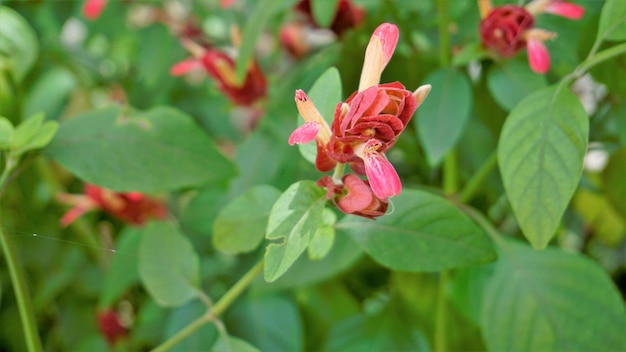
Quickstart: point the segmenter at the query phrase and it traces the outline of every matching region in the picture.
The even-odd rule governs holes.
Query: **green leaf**
[[[32,116],[23,121],[16,127],[12,137],[11,143],[12,149],[18,151],[27,149],[27,147],[39,132],[39,131],[42,126],[44,119],[43,113],[39,113]]]
[[[12,123],[6,118],[0,116],[0,149],[6,149],[10,148],[11,144],[12,136],[14,132],[15,128],[14,128]]]
[[[285,273],[288,269],[307,247],[322,221],[322,214],[326,200],[326,192],[312,181],[299,181],[291,186],[281,195],[272,208],[268,223],[266,239],[283,241],[269,244],[265,255],[265,265],[264,276],[266,281],[272,282]]]
[[[17,12],[5,6],[0,6],[0,67],[4,66],[6,61],[12,70],[16,81],[20,83],[33,65],[38,55],[38,45],[37,36],[35,32],[25,19]]]
[[[312,14],[316,24],[320,27],[327,28],[331,25],[337,11],[338,7],[338,0],[311,0],[311,6]]]
[[[397,270],[408,271],[436,271],[467,266],[495,259],[495,253],[489,240],[479,228],[455,207],[444,199],[426,192],[417,190],[404,190],[401,195],[392,200],[396,211],[375,220],[347,216],[338,223],[337,227],[345,231],[375,260],[384,266]]]
[[[216,249],[231,254],[253,251],[261,242],[265,236],[269,216],[273,205],[280,196],[281,192],[272,186],[260,185],[252,188],[242,195],[232,201],[222,209],[215,220],[213,227],[213,243]]]
[[[323,215],[322,224],[315,233],[307,249],[309,258],[312,260],[319,260],[325,257],[330,251],[333,245],[335,237],[335,230],[334,226],[337,220],[336,213],[327,208],[324,208]]]
[[[223,339],[220,335],[212,349],[212,352],[260,352],[260,350],[250,344],[246,341],[232,336],[228,336],[226,341]]]
[[[198,285],[199,275],[199,259],[188,239],[183,235],[170,222],[151,222],[141,230],[141,241],[139,249],[139,274],[145,288],[156,301],[163,306],[179,306],[196,297],[199,291]]]
[[[117,240],[116,253],[113,257],[110,268],[106,274],[104,284],[99,296],[99,307],[103,309],[110,307],[133,285],[139,282],[138,263],[138,257],[141,235],[141,230],[134,228],[126,228]]]
[[[429,95],[417,111],[415,122],[419,137],[425,151],[428,162],[433,167],[438,165],[451,148],[455,145],[462,133],[466,123],[469,118],[472,106],[472,93],[471,86],[466,76],[456,69],[451,68],[447,69],[440,69],[432,73],[425,79],[424,83],[433,85]]]
[[[342,96],[341,78],[338,71],[335,67],[330,67],[317,79],[307,94],[329,126],[331,126],[333,121],[336,105],[341,102]],[[299,149],[305,159],[314,164],[316,159],[317,151],[317,144],[314,142],[304,144],[298,144]],[[298,126],[304,125],[304,119],[298,114]]]
[[[481,42],[474,42],[468,44],[461,48],[461,51],[457,53],[453,56],[452,61],[453,66],[464,66],[475,60],[479,60],[484,58],[488,56],[489,52],[484,48]]]
[[[108,107],[103,109],[94,110],[62,123],[57,135],[47,149],[48,154],[67,169],[85,181],[118,191],[157,192],[172,190],[184,187],[196,187],[230,178],[235,174],[235,166],[219,152],[213,142],[204,134],[190,117],[172,108],[160,107],[144,112],[122,112],[119,107]]]
[[[360,315],[350,318],[331,328],[324,351],[372,352],[385,351],[429,351],[428,342],[423,334],[413,325],[408,316],[397,309],[392,309],[388,307],[380,313],[372,316]]]
[[[54,67],[40,76],[35,83],[26,96],[25,115],[30,116],[39,112],[44,112],[45,115],[54,118],[60,114],[67,103],[69,96],[76,87],[77,83],[75,77],[67,68],[61,67]]]
[[[626,349],[626,338],[624,334],[626,323],[626,314],[623,301],[609,276],[596,264],[583,256],[554,249],[535,251],[526,246],[511,241],[502,243],[498,262],[495,266],[495,274],[487,286],[482,305],[482,332],[489,351],[617,351]]]
[[[59,128],[59,124],[57,121],[53,121],[49,120],[44,122],[30,142],[26,147],[29,150],[37,149],[42,148],[49,144],[57,132]]]
[[[246,75],[251,60],[253,60],[253,56],[258,38],[261,34],[269,21],[276,8],[281,4],[281,0],[261,0],[256,2],[256,6],[252,9],[250,13],[253,14],[250,19],[247,20],[244,28],[243,29],[243,37],[236,61],[235,66],[236,77],[238,82],[243,82]]]
[[[299,286],[308,286],[336,276],[346,271],[363,256],[363,252],[357,244],[345,233],[340,231],[335,238],[329,253],[324,258],[317,260],[312,260],[307,256],[300,256],[288,270],[285,274],[272,283],[261,282],[258,286],[276,289],[281,289]]]
[[[626,180],[626,147],[623,147],[611,155],[609,162],[602,175],[605,192],[606,196],[613,206],[616,211],[626,220],[626,182],[623,181]]]
[[[621,40],[626,40],[626,3],[622,0],[606,0],[602,9],[598,31],[598,38],[602,38],[606,40],[612,40],[616,41]]]
[[[492,66],[488,73],[487,82],[490,92],[499,105],[508,111],[512,110],[521,100],[530,94],[546,86],[547,82],[545,76],[533,72],[530,68],[527,63],[513,60],[509,60],[497,65]]]
[[[498,158],[505,190],[522,231],[535,249],[545,248],[552,237],[575,190],[582,172],[582,163],[587,147],[589,128],[588,118],[577,97],[567,89],[559,90],[553,86],[533,93],[518,104],[505,121],[498,145]]]
[[[225,319],[229,334],[238,336],[262,351],[303,351],[303,335],[302,318],[294,301],[285,295],[273,293],[250,291],[231,309]]]
[[[170,338],[176,335],[194,321],[202,316],[206,312],[207,308],[205,304],[200,300],[193,300],[184,305],[174,309],[168,318],[165,328],[165,339]],[[204,325],[183,339],[167,351],[179,352],[198,351],[207,351],[215,344],[218,334],[214,324],[204,324]]]

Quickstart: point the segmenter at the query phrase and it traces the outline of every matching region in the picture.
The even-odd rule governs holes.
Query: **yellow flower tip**
[[[340,108],[340,112],[341,116],[339,116],[343,119],[348,113],[350,109],[349,104],[342,102],[342,104]]]
[[[206,53],[206,49],[200,45],[191,40],[187,38],[186,38],[181,41],[182,46],[195,58],[198,59],[202,58],[205,54]]]
[[[376,85],[380,82],[380,77],[384,68],[384,60],[381,39],[377,36],[372,36],[366,50],[365,57],[360,79],[359,92]]]
[[[542,29],[534,28],[525,32],[524,35],[526,40],[534,39],[537,40],[542,41],[542,42],[555,39],[557,37],[557,33],[548,31]]]
[[[297,108],[300,114],[306,122],[314,122],[318,123],[321,127],[319,131],[317,136],[318,140],[324,144],[326,144],[330,141],[331,133],[330,128],[311,100],[304,91],[300,90],[296,90],[295,95],[295,100]]]
[[[234,68],[229,62],[221,58],[216,58],[214,64],[215,67],[219,72],[222,79],[228,86],[235,87],[240,87],[243,82],[238,82]]]
[[[421,104],[426,98],[431,90],[432,86],[430,84],[426,84],[419,87],[414,91],[413,95],[415,98],[419,107]]]
[[[535,0],[528,3],[525,7],[525,8],[529,13],[533,15],[537,15],[543,13],[545,8],[554,0]]]
[[[478,0],[478,3],[480,15],[481,19],[482,19],[486,18],[491,11],[493,7],[491,1],[492,0]]]

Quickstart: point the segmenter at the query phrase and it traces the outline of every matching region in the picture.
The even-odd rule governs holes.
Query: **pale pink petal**
[[[541,74],[545,74],[549,70],[550,64],[550,59],[548,51],[546,47],[542,41],[537,39],[529,38],[527,41],[527,46],[529,65],[533,71]]]
[[[581,19],[583,16],[585,11],[584,7],[571,3],[559,1],[554,1],[545,7],[544,12],[575,20]]]
[[[390,60],[395,50],[398,41],[399,35],[399,31],[397,26],[393,24],[387,23],[383,23],[377,27],[373,33],[373,36],[378,36],[381,42],[383,55],[383,67],[385,67]]]
[[[305,124],[299,127],[295,130],[293,132],[290,136],[288,142],[291,145],[298,144],[302,144],[310,142],[314,140],[320,130],[321,126],[318,122],[306,122]]]
[[[89,20],[94,20],[98,18],[101,14],[105,7],[108,0],[86,0],[83,5],[82,11],[85,18]]]
[[[358,177],[352,174],[349,174],[343,177],[343,182],[348,191],[348,194],[340,199],[337,203],[338,207],[345,213],[352,213],[363,210],[372,203],[372,193],[369,186],[362,180]]]
[[[230,7],[234,4],[235,0],[220,0],[220,7],[225,9]]]
[[[68,226],[85,213],[90,210],[94,208],[93,207],[83,206],[79,205],[72,208],[64,214],[60,220],[60,222],[63,227],[67,227]]]
[[[174,65],[170,68],[170,75],[175,76],[175,77],[183,75],[195,69],[203,67],[199,59],[189,59],[180,62]]]

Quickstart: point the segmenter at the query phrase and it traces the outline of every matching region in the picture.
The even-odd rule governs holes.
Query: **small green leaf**
[[[471,86],[466,76],[458,70],[450,68],[437,70],[432,73],[425,79],[424,83],[433,85],[432,91],[417,111],[415,122],[419,137],[425,151],[428,162],[432,167],[437,166],[448,152],[458,141],[470,116],[472,104],[472,93]]]
[[[530,94],[546,86],[547,82],[545,76],[534,73],[527,64],[519,61],[511,60],[492,66],[488,73],[487,82],[490,92],[500,106],[508,111],[512,110],[521,100]]]
[[[610,278],[598,265],[583,256],[549,248],[543,251],[535,251],[524,245],[512,241],[502,243],[499,249],[499,259],[495,265],[495,274],[487,285],[482,306],[482,331],[488,350],[503,351],[621,351],[626,349],[626,338],[624,334],[626,323],[626,313],[622,299]]]
[[[238,82],[243,82],[246,75],[251,60],[253,60],[253,56],[259,36],[260,36],[275,10],[281,4],[281,0],[261,0],[256,2],[256,6],[252,9],[250,13],[253,14],[249,20],[247,20],[243,30],[243,36],[242,41],[236,61],[235,66],[236,77]]]
[[[10,148],[13,134],[15,130],[12,123],[6,118],[0,116],[0,149],[6,149]]]
[[[342,96],[341,78],[338,71],[335,67],[330,67],[317,79],[307,94],[329,126],[331,126],[334,116],[336,105],[341,102]],[[305,159],[314,164],[317,153],[317,144],[314,142],[304,144],[299,144],[298,146],[301,153]],[[298,126],[304,125],[304,119],[298,115]]]
[[[180,306],[198,295],[199,265],[199,259],[188,239],[183,235],[170,222],[152,222],[141,230],[141,241],[139,249],[139,275],[146,289],[155,300],[162,306]]]
[[[335,236],[335,231],[334,227],[328,226],[322,226],[317,229],[308,247],[308,255],[311,260],[319,260],[325,257],[329,252],[334,242]]]
[[[8,62],[13,71],[16,82],[21,82],[30,69],[33,65],[38,55],[38,45],[37,36],[35,32],[26,20],[17,12],[5,6],[0,6],[0,66],[2,66],[4,58],[8,58]]]
[[[57,121],[53,121],[45,121],[38,131],[26,147],[29,150],[37,149],[42,148],[49,144],[54,137],[59,128],[59,124]]]
[[[166,191],[187,187],[196,187],[228,179],[236,174],[235,166],[219,152],[216,146],[196,124],[191,117],[172,108],[160,107],[144,112],[123,111],[118,107],[108,107],[88,112],[62,123],[58,132],[46,151],[56,161],[85,181],[117,191],[158,192]]]
[[[266,281],[272,282],[285,273],[288,269],[307,247],[322,221],[322,215],[326,199],[326,192],[312,181],[301,181],[292,185],[281,195],[272,208],[268,223],[266,239],[279,240],[279,242],[268,245],[265,255],[265,266],[264,275]]]
[[[44,120],[44,116],[43,113],[39,113],[28,118],[21,123],[16,127],[12,137],[11,145],[13,150],[17,151],[26,149],[28,145],[32,142],[35,137],[39,132]]]
[[[99,306],[104,309],[110,307],[133,285],[139,282],[138,263],[138,256],[141,237],[141,230],[134,228],[127,228],[120,236],[117,240],[116,253],[113,257],[111,265],[106,275],[103,287],[100,293]]]
[[[311,6],[312,14],[316,24],[321,27],[327,28],[331,25],[334,18],[337,12],[338,6],[338,0],[311,0]]]
[[[495,253],[489,240],[479,228],[454,206],[444,199],[426,192],[417,190],[404,190],[400,196],[392,199],[396,211],[375,220],[347,216],[337,224],[337,228],[345,231],[375,260],[383,265],[392,269],[406,271],[436,271],[467,266],[495,259]]]
[[[475,60],[479,60],[484,58],[488,56],[489,52],[485,49],[481,42],[474,42],[468,44],[461,48],[461,51],[454,55],[451,63],[455,66],[462,66],[466,65]]]
[[[545,248],[552,237],[577,186],[582,172],[582,163],[587,147],[589,128],[588,118],[577,97],[567,89],[558,90],[554,85],[533,93],[517,105],[507,118],[503,127],[498,146],[498,158],[505,190],[522,231],[535,249]]]
[[[253,346],[245,340],[240,339],[233,336],[228,336],[226,340],[219,336],[218,339],[212,349],[212,352],[260,352],[260,350]]]
[[[602,39],[615,41],[622,40],[626,40],[626,3],[622,0],[606,0],[602,8],[602,9],[598,31],[598,38],[605,37]]]
[[[269,216],[273,205],[280,196],[281,192],[272,186],[260,185],[252,188],[242,195],[232,201],[222,209],[215,220],[213,227],[213,244],[217,249],[230,254],[253,251],[261,242],[265,236]]]

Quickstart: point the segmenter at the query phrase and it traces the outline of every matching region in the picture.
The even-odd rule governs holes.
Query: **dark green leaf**
[[[415,121],[419,137],[425,151],[430,166],[437,166],[451,148],[453,148],[463,131],[470,114],[472,105],[472,95],[471,86],[466,76],[455,69],[441,69],[432,73],[425,79],[424,83],[433,85],[429,95],[418,109]]]
[[[336,226],[348,233],[370,256],[383,265],[392,269],[406,271],[436,271],[467,266],[495,259],[495,253],[489,240],[481,230],[454,206],[444,199],[426,192],[417,190],[404,190],[400,196],[392,199],[395,211],[375,220],[346,216]]]
[[[622,0],[606,0],[606,1],[602,9],[598,31],[598,37],[607,40],[626,40],[626,3]]]
[[[316,231],[322,221],[322,214],[326,200],[326,192],[312,181],[299,181],[291,186],[281,195],[272,208],[268,223],[266,239],[283,241],[268,245],[265,255],[265,268],[264,275],[266,281],[272,282],[285,273],[288,269],[307,247]]]
[[[8,65],[13,73],[17,82],[21,82],[34,63],[38,54],[38,44],[37,37],[35,32],[24,18],[20,14],[9,8],[4,6],[0,6],[0,67]]]
[[[500,137],[498,148],[498,159],[506,192],[519,224],[526,237],[536,249],[545,248],[552,237],[577,186],[582,170],[582,162],[586,151],[589,128],[588,118],[577,97],[566,89],[559,90],[555,87],[548,87],[532,94],[520,102],[507,118]]]
[[[89,112],[62,123],[57,135],[46,150],[52,158],[85,181],[118,191],[156,192],[198,186],[227,179],[235,174],[235,166],[219,152],[214,144],[198,127],[190,117],[174,109],[162,107],[143,112],[123,112],[117,107],[109,107]]]
[[[482,306],[483,335],[489,351],[617,351],[626,349],[626,336],[623,331],[626,324],[626,314],[623,301],[609,276],[596,264],[582,256],[555,249],[535,251],[528,247],[514,242],[505,242],[500,246],[499,259],[495,266],[495,274],[486,288]]]
[[[612,204],[615,210],[626,220],[626,147],[623,147],[610,157],[609,162],[602,175],[607,198]]]
[[[253,291],[248,294],[234,306],[225,319],[227,330],[232,334],[241,338],[262,351],[302,351],[303,332],[301,318],[295,302],[283,295],[272,293],[262,293]]]
[[[120,236],[117,240],[116,253],[113,258],[109,271],[106,274],[104,284],[99,299],[99,306],[104,309],[110,307],[133,285],[139,282],[138,263],[138,256],[141,237],[141,230],[134,228],[127,228]]]
[[[259,352],[261,351],[244,340],[232,336],[228,336],[226,341],[220,336],[214,345],[212,349],[213,352]]]
[[[155,300],[162,306],[179,306],[196,297],[199,291],[198,285],[199,275],[199,259],[189,241],[169,222],[152,222],[141,230],[141,241],[139,249],[139,261],[138,265],[140,277],[146,289]]]
[[[252,188],[242,195],[232,201],[220,211],[213,226],[213,243],[216,249],[232,254],[252,251],[259,245],[265,236],[269,216],[273,205],[280,195],[280,191],[271,186],[261,185]]]
[[[546,86],[547,83],[544,75],[537,74],[532,71],[527,63],[513,60],[511,60],[492,67],[489,71],[487,81],[488,86],[491,93],[500,106],[509,111],[513,109],[521,100],[533,92]]]

